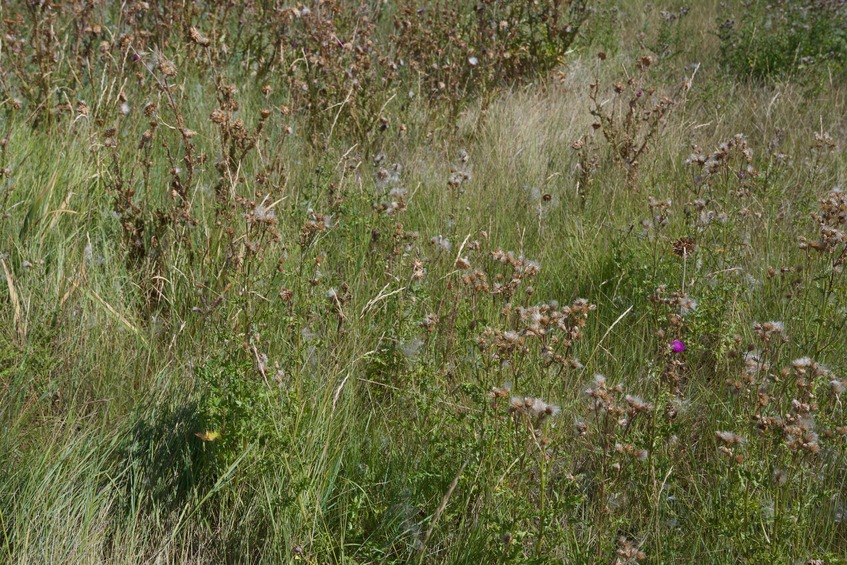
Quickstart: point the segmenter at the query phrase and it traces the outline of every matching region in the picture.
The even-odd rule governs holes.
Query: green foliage
[[[576,42],[580,46],[587,46],[598,49],[613,55],[619,52],[621,39],[619,31],[624,15],[620,5],[616,2],[596,2],[593,7],[591,16],[586,22],[585,27]]]
[[[739,77],[751,77],[758,80],[768,80],[790,75],[810,84],[828,80],[830,74],[840,75],[847,67],[847,9],[842,3],[823,0],[806,1],[781,0],[769,3],[759,2],[746,3],[737,13],[736,19],[721,19],[718,24],[722,62],[731,73]]]
[[[273,379],[274,375],[261,375],[253,363],[236,353],[223,357],[214,358],[196,369],[197,378],[203,386],[198,407],[198,436],[207,434],[206,448],[214,454],[217,474],[222,473],[248,450],[254,453],[253,457],[266,469],[277,468],[291,443],[284,431],[283,419],[291,410],[290,404],[295,401],[288,392],[284,392]]]
[[[835,562],[847,552],[847,412],[847,275],[847,196],[843,193],[845,85],[808,93],[818,70],[837,71],[836,58],[771,75],[780,59],[761,67],[775,85],[717,72],[721,46],[713,38],[718,1],[657,6],[636,2],[373,2],[24,2],[0,2],[0,428],[0,561],[12,563],[496,563]],[[733,33],[760,41],[755,18],[781,27],[801,4],[778,3],[772,16],[754,2]],[[814,20],[830,8],[817,4],[796,16],[796,32],[827,41],[841,32]],[[806,54],[776,37],[768,50]]]

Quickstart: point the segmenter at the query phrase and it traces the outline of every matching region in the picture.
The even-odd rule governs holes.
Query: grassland
[[[804,63],[783,74],[741,75],[719,22],[745,12],[740,3],[597,3],[565,13],[581,25],[558,42],[533,32],[551,20],[491,3],[475,28],[469,2],[450,7],[322,2],[283,8],[266,3],[11,3],[0,5],[4,28],[0,61],[0,553],[8,563],[842,563],[847,552],[847,332],[847,192],[847,82],[837,68]]]

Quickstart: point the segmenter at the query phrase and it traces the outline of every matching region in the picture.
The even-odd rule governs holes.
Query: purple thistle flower
[[[673,340],[669,345],[671,350],[675,353],[679,353],[684,352],[686,348],[684,343],[680,340]]]

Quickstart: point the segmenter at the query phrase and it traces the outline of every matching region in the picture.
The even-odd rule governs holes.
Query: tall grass
[[[235,15],[202,3],[182,16],[158,5],[126,29],[156,31],[120,60],[88,59],[71,26],[52,39],[38,23],[70,22],[59,5],[43,12],[13,1],[0,14],[24,17],[26,65],[3,50],[0,185],[0,554],[9,563],[72,562],[534,563],[736,562],[753,563],[838,562],[847,551],[845,480],[845,249],[845,89],[840,81],[811,90],[801,83],[733,81],[717,64],[716,2],[659,10],[633,3],[598,5],[560,65],[547,73],[478,78],[463,67],[394,77],[383,91],[358,92],[331,62],[321,67],[326,88],[300,94],[297,64],[266,30],[249,35],[258,6]],[[341,5],[334,21],[303,13],[273,21],[298,41],[320,41],[329,20],[343,39],[358,19]],[[367,35],[386,47],[394,13],[375,11]],[[646,145],[635,161],[616,152],[609,139]],[[464,39],[488,46],[487,27],[466,26]],[[96,9],[103,27],[120,28],[113,11]],[[37,41],[63,49],[54,60],[40,52]],[[669,110],[646,116],[664,96]],[[617,34],[616,20],[633,24]]]

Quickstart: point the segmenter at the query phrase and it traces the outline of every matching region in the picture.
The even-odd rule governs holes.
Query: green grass
[[[265,96],[240,50],[211,69],[170,44],[181,69],[166,93],[155,70],[137,81],[130,72],[80,81],[75,92],[92,110],[36,123],[32,100],[19,112],[3,101],[0,202],[0,426],[0,554],[3,562],[158,563],[635,563],[840,563],[847,552],[847,421],[837,383],[847,380],[847,279],[832,263],[845,244],[823,253],[800,249],[800,238],[820,240],[819,202],[846,180],[847,89],[838,81],[812,91],[796,82],[740,83],[721,71],[716,36],[717,2],[691,6],[691,14],[663,25],[662,50],[644,82],[668,95],[700,65],[689,90],[664,121],[631,176],[614,157],[590,113],[589,82],[598,81],[604,110],[627,108],[611,85],[636,74],[634,63],[643,53],[633,29],[658,29],[659,12],[627,1],[618,15],[634,27],[616,36],[607,10],[599,10],[563,66],[564,79],[550,75],[464,103],[455,122],[450,109],[399,88],[386,107],[392,126],[362,139],[344,120],[315,137],[306,111],[295,105],[283,79],[271,73],[272,93]],[[264,107],[272,112],[244,157],[226,162],[230,145],[209,115],[222,104],[213,77],[238,85],[236,117],[253,133]],[[579,307],[579,297],[594,306],[578,324],[537,337],[518,309],[542,304]],[[695,143],[708,155],[743,132],[757,175],[738,178],[747,163],[737,155],[711,177],[686,162]],[[573,142],[584,136],[597,168],[581,177]],[[537,262],[537,275],[496,261],[496,249]],[[548,416],[536,417],[512,396],[538,398],[557,407]],[[379,207],[400,186],[406,190],[400,210],[388,215]],[[785,331],[763,339],[753,324],[782,321]],[[184,202],[173,186],[188,179],[185,155],[196,160]],[[140,254],[121,223],[139,220]],[[685,259],[672,249],[683,236],[696,242]],[[670,201],[663,226],[648,201]],[[691,297],[697,307],[682,317],[674,300]],[[809,356],[818,364],[801,374],[791,361]],[[381,182],[379,169],[402,165],[396,179]],[[115,110],[122,87],[131,109],[125,117]],[[152,144],[138,146],[152,119],[157,125]],[[527,349],[510,350],[508,331],[516,331]],[[579,363],[551,362],[544,345]],[[638,395],[649,407],[637,413],[624,395]],[[492,290],[515,277],[513,297]],[[722,442],[716,432],[738,433],[741,443]],[[159,101],[156,115],[142,115],[145,102]],[[195,133],[188,142],[175,127],[180,121]],[[594,412],[588,388],[607,403]],[[668,343],[682,339],[687,350],[672,354]],[[263,223],[259,206],[273,209],[273,221]],[[763,360],[745,365],[745,354],[756,350]],[[457,172],[469,174],[456,188],[448,182]],[[489,287],[473,288],[477,268]],[[430,241],[438,235],[450,240],[449,250]],[[120,182],[135,193],[121,201]]]

